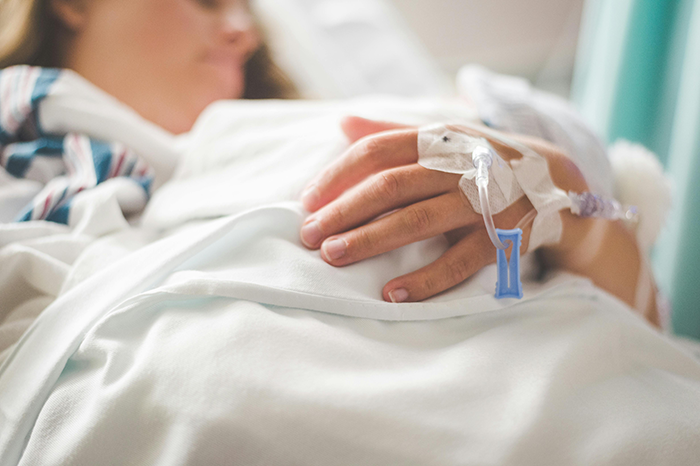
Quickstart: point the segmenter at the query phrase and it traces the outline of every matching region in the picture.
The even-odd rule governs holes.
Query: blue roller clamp
[[[506,251],[501,249],[497,249],[497,279],[495,296],[497,299],[506,298],[514,298],[521,299],[523,295],[522,284],[520,278],[520,251],[522,236],[522,229],[505,230],[496,229],[499,240],[507,246],[509,242],[513,246],[509,262],[506,258]]]

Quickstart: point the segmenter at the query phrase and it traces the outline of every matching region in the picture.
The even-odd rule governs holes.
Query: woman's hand
[[[391,280],[383,289],[383,299],[395,302],[420,301],[457,285],[488,264],[495,262],[495,250],[487,235],[481,215],[474,212],[469,202],[458,187],[460,176],[426,169],[417,164],[417,129],[389,123],[376,122],[350,116],[342,122],[344,131],[353,144],[340,159],[325,170],[307,187],[302,196],[303,207],[312,212],[301,229],[301,240],[308,248],[320,248],[323,259],[333,266],[342,266],[444,233],[451,247],[436,261],[414,272]],[[653,277],[643,284],[639,277],[651,277],[632,233],[620,222],[578,217],[563,209],[560,213],[563,227],[560,243],[541,247],[541,257],[545,266],[561,268],[590,278],[596,285],[621,299],[641,313],[654,325],[659,325]],[[565,191],[586,192],[588,188],[582,173],[562,151],[546,141],[519,135],[507,135],[512,139],[531,148],[547,160],[549,173],[555,185]],[[533,207],[524,196],[493,218],[497,228],[512,229]],[[500,156],[507,160],[522,157],[516,150],[487,138]],[[530,229],[530,224],[523,229],[522,253],[527,252]],[[485,136],[477,131],[462,128],[473,136]]]
[[[417,271],[391,280],[383,289],[384,300],[396,302],[423,300],[460,283],[488,264],[495,262],[496,254],[484,227],[481,215],[476,213],[458,186],[461,176],[430,170],[418,165],[417,129],[351,117],[344,121],[343,128],[351,140],[357,140],[340,159],[320,174],[304,192],[302,201],[306,209],[314,213],[307,218],[301,230],[301,241],[309,248],[320,248],[323,259],[333,266],[343,266],[434,236],[445,234],[451,246],[439,259]],[[525,196],[493,218],[499,228],[512,228],[533,208]],[[521,155],[512,149],[491,141],[497,151],[507,160]],[[529,226],[524,231],[523,252],[527,249]]]

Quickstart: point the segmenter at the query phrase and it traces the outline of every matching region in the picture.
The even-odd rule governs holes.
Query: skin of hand
[[[73,70],[135,110],[145,118],[174,133],[189,131],[199,114],[215,100],[240,98],[244,89],[244,65],[260,44],[259,34],[246,0],[48,0],[53,14],[61,26],[58,44],[60,65]]]
[[[390,281],[383,288],[383,299],[393,302],[414,302],[423,300],[459,284],[485,266],[495,262],[496,253],[484,227],[481,214],[476,214],[458,186],[461,176],[427,169],[418,165],[417,128],[347,116],[341,126],[352,144],[344,154],[315,178],[302,193],[302,204],[312,214],[305,220],[300,233],[301,241],[307,248],[320,249],[322,258],[332,266],[343,266],[444,233],[451,247],[434,262],[418,270]],[[580,218],[563,209],[560,213],[563,224],[563,234],[560,243],[541,248],[541,257],[545,264],[588,276],[598,285],[633,306],[641,262],[634,237],[618,222]],[[507,136],[526,145],[545,158],[554,184],[566,191],[584,192],[588,190],[584,177],[573,162],[554,145],[538,139],[516,135]],[[533,207],[524,196],[494,217],[496,227],[512,229]],[[459,128],[468,134],[485,137],[506,161],[522,157],[519,152],[469,128]],[[603,241],[593,256],[581,252],[582,247],[590,247],[591,236]],[[527,252],[530,229],[530,224],[523,229],[522,253]]]

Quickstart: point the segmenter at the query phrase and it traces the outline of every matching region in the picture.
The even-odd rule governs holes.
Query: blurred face
[[[68,29],[65,47],[65,66],[73,69],[95,84],[133,108],[146,118],[175,133],[179,133],[189,130],[200,112],[215,100],[241,98],[244,87],[244,67],[247,60],[259,46],[259,38],[246,0],[54,0],[54,9]]]

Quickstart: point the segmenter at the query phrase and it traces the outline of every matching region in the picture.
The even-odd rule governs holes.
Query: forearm
[[[560,245],[543,249],[542,254],[545,264],[588,277],[599,287],[619,298],[645,317],[650,322],[658,327],[660,323],[656,305],[656,290],[652,274],[638,246],[634,235],[622,223],[599,219],[590,219],[584,228],[568,228],[564,229],[566,237],[562,238]],[[562,214],[564,223],[573,221],[568,214]]]
[[[599,287],[619,298],[645,317],[650,322],[659,328],[660,324],[656,303],[656,289],[651,271],[639,247],[635,236],[622,222],[578,217],[567,211],[560,211],[563,227],[562,237],[558,244],[542,248],[541,253],[545,266],[563,269],[589,278]],[[524,142],[548,159],[550,174],[555,185],[567,192],[572,191],[579,193],[589,191],[586,181],[576,165],[556,148],[541,141],[518,136]]]

